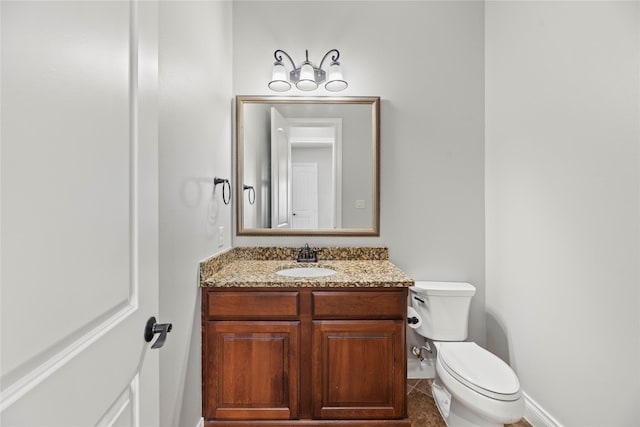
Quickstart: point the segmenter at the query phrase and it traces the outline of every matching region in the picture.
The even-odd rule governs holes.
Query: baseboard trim
[[[201,417],[198,422],[196,426],[197,427],[204,427],[204,419],[205,418]]]
[[[525,418],[533,427],[562,427],[562,425],[546,411],[526,393],[522,392],[525,400]]]

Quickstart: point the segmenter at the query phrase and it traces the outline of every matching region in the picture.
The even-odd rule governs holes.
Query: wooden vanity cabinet
[[[410,427],[406,409],[406,288],[204,288],[203,293],[203,412],[206,426],[244,427],[266,425],[284,427],[303,425],[307,427],[333,426]]]

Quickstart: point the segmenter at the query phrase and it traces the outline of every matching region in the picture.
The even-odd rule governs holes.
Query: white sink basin
[[[312,278],[317,277],[322,277],[331,275],[336,273],[336,271],[332,269],[319,267],[298,267],[296,268],[288,268],[275,272],[279,275],[290,277]]]

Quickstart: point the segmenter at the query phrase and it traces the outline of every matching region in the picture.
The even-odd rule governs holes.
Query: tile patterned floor
[[[447,427],[440,415],[431,394],[431,379],[409,379],[407,392],[408,394],[408,411],[409,417],[412,423],[412,427]],[[524,419],[517,423],[508,425],[505,427],[533,427]]]

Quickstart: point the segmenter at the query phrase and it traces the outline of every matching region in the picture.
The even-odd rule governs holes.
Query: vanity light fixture
[[[346,89],[348,85],[344,79],[338,59],[340,55],[338,49],[332,49],[327,52],[322,59],[319,66],[315,67],[308,59],[308,50],[305,50],[306,58],[301,66],[297,66],[289,54],[279,49],[274,52],[274,56],[276,60],[273,67],[272,79],[268,85],[271,90],[278,92],[283,92],[289,90],[293,82],[299,90],[306,91],[311,91],[317,89],[320,83],[326,82],[325,89],[329,91],[336,92]],[[283,62],[283,58],[282,54],[288,58],[292,66],[287,79],[287,72]],[[327,74],[322,68],[324,63],[328,56],[333,53]]]

